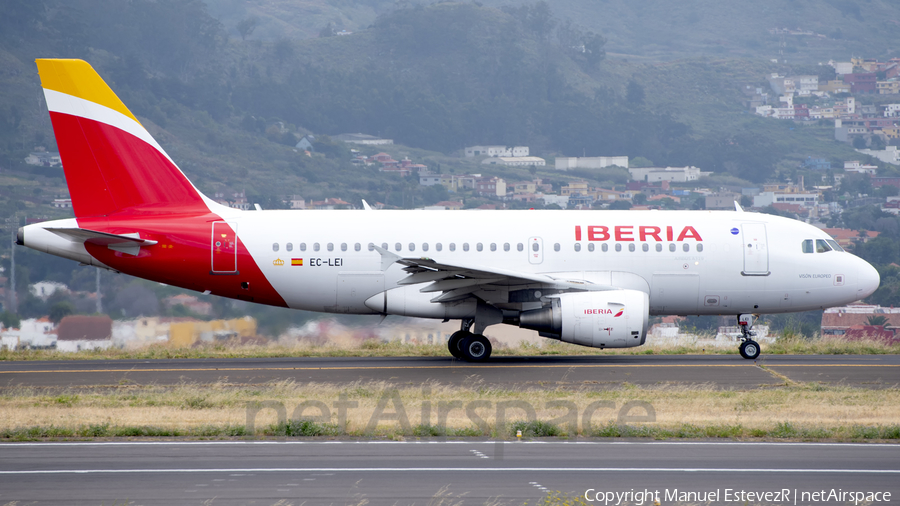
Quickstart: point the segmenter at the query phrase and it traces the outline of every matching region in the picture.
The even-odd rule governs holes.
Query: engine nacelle
[[[598,348],[617,348],[638,346],[645,343],[649,316],[649,295],[643,291],[622,289],[612,291],[565,293],[554,297],[549,307],[520,313],[517,324],[521,327],[540,331],[542,336],[556,338],[569,343]]]

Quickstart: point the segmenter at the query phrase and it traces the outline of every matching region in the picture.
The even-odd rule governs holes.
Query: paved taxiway
[[[101,385],[146,384],[168,385],[185,382],[212,383],[220,381],[236,384],[259,384],[275,380],[293,380],[298,382],[343,383],[358,381],[385,381],[400,385],[419,385],[427,381],[456,385],[483,383],[536,388],[545,387],[617,385],[626,382],[639,385],[651,385],[664,383],[705,384],[727,389],[746,389],[784,383],[785,379],[801,382],[812,381],[869,388],[896,387],[900,382],[900,355],[834,356],[800,356],[762,355],[758,361],[748,361],[734,355],[687,355],[665,356],[633,355],[600,356],[498,357],[485,364],[472,364],[443,357],[358,358],[296,358],[72,361],[0,362],[0,389],[19,386],[64,388]]]
[[[623,492],[632,490],[720,491],[719,503],[725,503],[725,489],[750,492],[789,492],[788,500],[748,501],[752,504],[791,504],[795,493],[826,490],[890,492],[894,503],[900,496],[900,445],[868,444],[669,442],[527,442],[451,441],[411,442],[334,441],[270,442],[30,443],[0,445],[0,504],[143,504],[279,505],[296,504],[438,504],[432,499],[441,496],[457,498],[439,504],[532,504],[549,490],[581,495],[587,490]],[[824,501],[833,505],[847,501]]]

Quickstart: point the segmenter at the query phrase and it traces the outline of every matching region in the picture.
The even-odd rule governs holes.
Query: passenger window
[[[293,247],[292,243],[286,243],[285,247],[286,251],[290,252],[291,251],[293,250]]]
[[[396,244],[395,242],[395,250],[399,252],[400,251],[402,250],[402,246],[401,243],[397,242]]]
[[[468,243],[463,243],[462,249],[464,250],[462,251],[469,251],[469,247]]]
[[[449,249],[451,252],[455,251],[456,248],[455,243],[450,243],[449,245]]]
[[[491,243],[490,246],[490,251],[496,251],[497,249],[496,243]]]
[[[318,243],[314,243],[313,246],[313,250],[317,252],[320,250],[320,244]]]
[[[381,248],[385,250],[388,250],[389,246],[388,247],[388,243],[384,242],[386,243],[382,243]]]
[[[510,251],[510,244],[508,243],[504,243],[503,249],[507,252]]]
[[[575,243],[574,248],[575,251],[578,252],[581,250],[581,244],[579,243]]]
[[[300,251],[306,251],[306,244],[304,243],[300,243],[299,246]]]
[[[685,243],[684,243],[682,248],[684,252],[688,252],[690,251],[690,247],[689,244]]]
[[[617,252],[621,252],[622,249],[622,245],[620,243],[616,243],[615,248],[615,249]]]
[[[354,248],[355,251],[361,251],[361,244],[359,243],[355,243]]]
[[[603,252],[607,252],[608,250],[608,245],[607,243],[603,243],[601,247],[601,248]]]
[[[831,246],[833,250],[837,251],[842,252],[844,251],[842,247],[834,240],[826,240],[827,243]]]
[[[429,248],[428,243],[423,243],[422,246],[422,251],[428,251]]]
[[[593,252],[595,250],[595,246],[594,243],[589,243],[588,246],[588,251]]]
[[[649,245],[647,243],[643,243],[642,246],[642,251],[646,252],[649,251]]]
[[[636,249],[634,243],[630,243],[629,246],[629,250],[630,252],[634,252]]]
[[[657,243],[655,246],[655,248],[657,252],[661,252],[663,248],[661,243]]]
[[[805,254],[809,254],[814,253],[813,246],[813,241],[812,239],[802,240],[802,252]]]
[[[272,248],[274,252],[280,251],[279,250],[279,244],[274,242]]]
[[[435,247],[438,252],[442,251],[442,243],[438,242],[440,243],[436,243]]]
[[[346,243],[342,243],[341,246],[341,251],[347,251],[347,245]]]
[[[538,252],[539,250],[539,244],[536,242],[532,244],[532,249],[534,252]]]
[[[415,244],[413,243],[409,243],[409,251],[415,251]]]
[[[698,243],[696,246],[697,253],[698,252],[702,252],[703,250],[703,244]]]
[[[831,248],[825,240],[818,239],[817,241],[816,239],[816,249],[817,253],[822,253],[826,252],[831,251]]]
[[[333,243],[328,243],[327,245],[327,249],[328,251],[332,251],[334,250],[334,246]]]
[[[524,248],[524,245],[522,243],[518,243],[517,246],[517,251],[522,252]]]
[[[559,250],[560,252],[560,245],[559,243],[555,243],[554,246],[554,251],[558,252]]]
[[[483,250],[483,246],[480,242],[476,244],[476,250],[480,252],[481,251]]]
[[[670,243],[669,246],[669,251],[671,252],[675,252],[676,250],[676,246],[674,243]]]

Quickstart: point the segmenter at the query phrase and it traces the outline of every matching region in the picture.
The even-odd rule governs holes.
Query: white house
[[[383,139],[371,135],[359,133],[346,133],[344,134],[339,134],[332,137],[332,139],[343,142],[364,145],[389,145],[393,144],[393,139]]]
[[[568,195],[564,196],[552,194],[546,194],[539,198],[544,202],[544,206],[554,204],[559,205],[561,208],[566,209],[568,205],[569,197]]]
[[[66,285],[58,282],[46,281],[41,281],[30,285],[29,290],[34,296],[45,300],[57,291],[63,292],[67,292],[69,291]]]
[[[509,147],[501,145],[486,145],[484,146],[473,146],[465,148],[465,157],[485,156],[494,157],[525,157],[529,156],[529,146],[521,146]]]
[[[21,320],[19,329],[5,329],[1,334],[4,343],[16,341],[18,346],[34,348],[51,348],[56,346],[57,340],[57,335],[53,323],[48,318],[44,317],[39,319],[31,319]]]
[[[643,181],[652,183],[661,181],[680,182],[694,181],[705,175],[711,174],[711,172],[702,172],[699,168],[692,166],[684,167],[669,167],[661,168],[657,167],[639,168],[628,168],[629,172],[635,181]]]
[[[797,193],[767,192],[763,192],[753,197],[753,207],[762,208],[776,203],[795,204],[799,204],[805,207],[814,207],[818,201],[818,194]]]
[[[555,161],[555,169],[564,171],[574,169],[597,169],[612,166],[616,166],[628,168],[628,156],[602,156],[598,157],[557,157]]]
[[[896,165],[900,165],[900,150],[898,150],[897,146],[888,146],[883,150],[861,149],[855,150],[861,153],[877,158],[883,162]]]
[[[545,166],[546,162],[543,158],[531,156],[513,156],[511,157],[503,156],[501,157],[490,157],[485,159],[480,163],[485,164],[495,164],[509,166]]]

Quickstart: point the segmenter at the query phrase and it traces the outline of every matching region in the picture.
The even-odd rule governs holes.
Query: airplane
[[[17,244],[90,265],[208,294],[282,307],[338,314],[391,315],[461,321],[460,329],[448,339],[448,351],[456,358],[473,362],[487,361],[493,348],[483,332],[490,325],[505,324],[538,331],[543,337],[600,349],[643,346],[651,315],[735,315],[741,330],[739,352],[745,359],[755,359],[761,354],[752,329],[758,315],[823,309],[864,299],[879,287],[879,274],[869,263],[843,250],[828,234],[806,223],[782,217],[743,211],[736,203],[734,211],[671,211],[549,210],[481,211],[372,210],[366,203],[364,210],[236,210],[203,196],[87,61],[65,59],[37,59],[37,64],[76,217],[33,224],[18,229]]]

